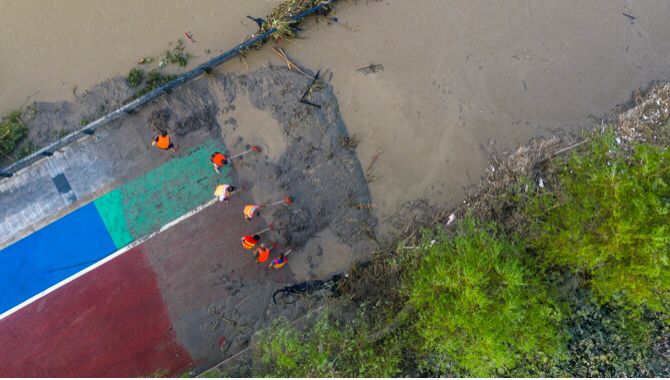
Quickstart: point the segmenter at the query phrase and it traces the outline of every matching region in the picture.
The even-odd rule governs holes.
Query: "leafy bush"
[[[156,89],[161,87],[166,84],[178,77],[177,75],[164,75],[160,73],[157,69],[153,69],[148,73],[147,80],[144,87],[137,91],[128,101],[131,101],[140,97]]]
[[[612,131],[602,136],[592,136],[586,150],[575,154],[557,165],[557,187],[552,194],[531,198],[529,211],[540,220],[532,244],[543,257],[548,265],[567,265],[591,275],[590,282],[596,292],[606,301],[623,291],[634,303],[648,305],[656,310],[661,310],[661,300],[670,296],[670,151],[651,145],[635,145],[633,154],[626,154],[616,142]]]
[[[551,302],[542,284],[519,258],[524,252],[524,243],[517,238],[505,236],[496,223],[482,224],[469,216],[459,224],[456,236],[450,237],[440,230],[428,238],[419,249],[413,251],[411,261],[419,259],[415,270],[410,270],[404,289],[417,314],[414,329],[424,340],[425,368],[435,370],[440,375],[489,377],[514,366],[518,354],[540,351],[550,354],[558,353],[563,339],[555,327],[561,316],[559,309]]]
[[[131,87],[135,87],[139,86],[142,82],[144,78],[144,72],[141,70],[136,68],[132,68],[126,78],[127,81]]]

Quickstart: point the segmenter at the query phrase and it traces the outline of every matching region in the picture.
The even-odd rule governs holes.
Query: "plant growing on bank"
[[[469,216],[459,223],[456,235],[451,237],[441,230],[429,235],[420,247],[407,253],[404,265],[410,266],[403,288],[415,312],[414,331],[423,338],[424,369],[439,375],[450,374],[481,377],[499,376],[500,372],[515,366],[517,355],[541,351],[551,355],[560,351],[564,339],[557,328],[561,313],[551,300],[536,274],[523,263],[520,257],[524,254],[524,242],[513,236],[506,236],[496,223],[482,223]]]
[[[555,176],[556,190],[530,199],[528,211],[538,220],[531,243],[548,265],[566,265],[589,274],[589,282],[596,293],[606,301],[611,299],[623,291],[630,300],[639,305],[647,305],[656,310],[662,310],[662,301],[670,295],[670,150],[652,145],[635,145],[631,153],[624,152],[616,141],[612,130],[602,136],[593,135],[585,150],[557,163]]]
[[[16,148],[18,144],[28,133],[28,129],[22,121],[21,118],[22,111],[18,110],[12,112],[7,116],[3,118],[0,124],[0,151],[4,157],[8,157]]]
[[[393,377],[401,372],[403,337],[396,335],[389,335],[381,345],[367,341],[368,326],[360,316],[354,316],[353,320],[341,321],[334,317],[331,311],[326,310],[309,318],[308,327],[303,330],[292,327],[284,317],[277,320],[275,328],[261,331],[258,335],[259,340],[256,345],[251,373],[246,375],[253,377]]]
[[[575,296],[570,305],[571,312],[565,317],[562,323],[564,329],[570,336],[567,342],[567,355],[563,357],[550,357],[541,352],[524,357],[515,368],[506,375],[512,377],[607,377],[611,378],[624,377],[667,377],[670,373],[670,362],[662,352],[667,351],[663,337],[670,336],[670,325],[663,322],[667,315],[642,307],[637,310],[632,310],[625,297],[614,297],[608,302],[603,304],[587,289],[577,287]]]
[[[34,141],[28,141],[20,150],[18,153],[18,158],[16,159],[21,159],[35,152],[41,148],[37,145],[32,142]]]
[[[126,78],[127,81],[130,86],[134,88],[140,85],[144,79],[144,71],[136,68],[132,68]]]

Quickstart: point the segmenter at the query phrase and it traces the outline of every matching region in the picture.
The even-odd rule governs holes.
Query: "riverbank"
[[[655,86],[637,97],[638,105],[584,136],[552,137],[521,146],[505,160],[491,163],[489,174],[458,209],[440,211],[409,227],[391,248],[377,251],[369,265],[352,269],[349,276],[329,284],[291,289],[279,302],[298,302],[312,306],[313,314],[295,321],[277,320],[277,327],[256,333],[250,348],[233,360],[225,361],[202,377],[371,377],[653,377],[670,375],[670,330],[667,311],[670,298],[668,251],[670,224],[666,218],[670,202],[667,196],[670,181],[669,120],[670,84]]]

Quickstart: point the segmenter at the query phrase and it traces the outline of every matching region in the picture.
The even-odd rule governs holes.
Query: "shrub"
[[[606,301],[623,291],[633,303],[648,305],[656,310],[662,310],[661,300],[670,295],[670,152],[665,149],[649,145],[636,145],[632,153],[626,154],[615,141],[615,134],[611,131],[601,136],[592,136],[587,149],[558,164],[556,176],[557,186],[554,192],[530,200],[530,211],[540,221],[532,244],[543,257],[547,265],[565,265],[590,274],[590,283],[598,295]]]
[[[608,302],[602,305],[587,289],[578,289],[576,298],[571,306],[571,314],[564,319],[563,324],[569,335],[567,356],[563,358],[551,358],[541,355],[524,357],[517,367],[505,376],[514,377],[610,377],[666,377],[670,372],[670,362],[664,357],[662,352],[668,350],[664,345],[670,335],[670,325],[662,321],[668,316],[643,307],[633,312],[624,297],[614,297]]]
[[[562,337],[555,326],[562,314],[548,298],[543,286],[521,260],[524,244],[518,238],[505,236],[496,223],[483,224],[468,216],[459,224],[456,236],[450,237],[441,230],[427,238],[419,249],[413,251],[412,256],[418,255],[418,267],[409,271],[404,289],[417,315],[414,325],[415,332],[424,339],[425,369],[435,369],[439,375],[490,377],[514,366],[518,354],[542,351],[548,354],[559,353]]]

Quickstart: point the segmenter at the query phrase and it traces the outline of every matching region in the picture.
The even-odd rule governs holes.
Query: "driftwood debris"
[[[384,71],[384,68],[382,64],[372,64],[366,67],[356,69],[356,70],[361,72],[365,75],[371,74],[372,73],[376,73],[380,71]]]
[[[372,167],[375,162],[380,154],[381,154],[383,150],[381,149],[379,149],[373,156],[370,163],[365,172],[364,175],[366,179],[369,177]]]

